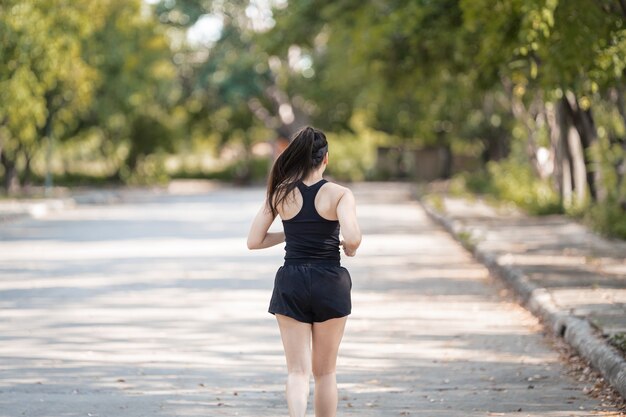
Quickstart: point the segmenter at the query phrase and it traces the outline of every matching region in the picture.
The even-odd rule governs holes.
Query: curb
[[[435,210],[422,200],[418,199],[428,216],[442,226],[459,242],[493,273],[505,281],[521,298],[526,308],[545,322],[554,334],[563,337],[568,344],[573,347],[599,371],[610,384],[626,399],[626,361],[619,352],[598,335],[588,321],[560,311],[555,304],[550,293],[545,289],[534,284],[529,279],[520,269],[504,263],[493,254],[467,242],[467,239],[462,237],[472,236],[472,228],[465,227],[458,221],[451,220]]]

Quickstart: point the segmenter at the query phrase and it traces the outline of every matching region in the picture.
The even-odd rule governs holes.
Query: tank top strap
[[[297,182],[297,185],[300,191],[307,194],[307,195],[311,195],[315,196],[321,187],[323,185],[328,181],[324,179],[321,179],[321,180],[310,186],[305,185],[301,180]]]
[[[297,181],[297,186],[301,193],[303,201],[302,205],[301,214],[306,217],[311,218],[320,218],[322,217],[318,214],[314,204],[316,196],[322,186],[329,181],[322,179],[314,184],[310,186],[306,186],[302,181]]]

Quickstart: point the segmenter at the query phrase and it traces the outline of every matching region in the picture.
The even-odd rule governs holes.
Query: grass
[[[457,237],[462,244],[462,245],[473,252],[476,248],[478,242],[473,236],[471,232],[462,230],[464,231],[457,232]]]
[[[626,333],[618,333],[611,335],[608,340],[610,344],[619,349],[622,353],[626,354]]]
[[[432,207],[435,211],[441,214],[445,214],[446,210],[445,209],[445,204],[443,199],[441,195],[437,194],[427,194],[424,198],[426,204],[427,204]]]
[[[624,203],[610,198],[600,202],[589,202],[580,207],[565,208],[559,196],[549,181],[538,178],[529,166],[507,160],[499,162],[489,162],[485,170],[472,173],[463,173],[456,176],[449,182],[448,191],[451,195],[472,199],[478,194],[488,203],[495,206],[500,205],[504,202],[513,204],[530,215],[538,215],[565,214],[574,219],[579,220],[598,233],[604,236],[626,240],[626,208]]]

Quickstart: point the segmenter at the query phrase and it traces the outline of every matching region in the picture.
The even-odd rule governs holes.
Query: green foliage
[[[376,153],[376,137],[370,133],[366,132],[354,133],[328,133],[327,138],[329,142],[329,157],[328,174],[339,180],[346,181],[361,181],[366,179],[371,176],[373,171]]]
[[[128,184],[135,185],[151,185],[156,184],[163,185],[167,183],[170,179],[165,166],[165,154],[161,152],[157,152],[138,157],[137,163],[133,170],[126,168],[122,170],[121,175],[123,181]]]
[[[609,337],[609,343],[610,343],[614,346],[619,349],[624,353],[626,353],[626,333],[615,333]]]
[[[47,143],[46,138],[61,141],[89,136],[97,129],[106,140],[100,150],[104,157],[112,158],[120,149],[137,139],[143,143],[130,147],[150,151],[162,148],[162,143],[146,146],[151,139],[131,131],[135,118],[144,114],[159,113],[161,120],[165,118],[168,101],[175,90],[173,83],[176,73],[171,62],[171,50],[158,22],[142,13],[142,0],[109,0],[96,2],[84,0],[53,0],[44,2],[33,0],[8,0],[0,3],[0,60],[7,65],[0,66],[0,148],[3,164],[25,170],[20,177],[28,177],[30,165],[19,161],[35,159]],[[15,174],[5,172],[5,176]]]
[[[265,182],[270,168],[271,168],[271,161],[265,157],[254,157],[246,161],[239,161],[231,166],[230,169],[233,179],[238,182],[246,182],[250,181],[259,183],[260,182]]]
[[[479,171],[470,173],[462,173],[458,174],[451,179],[449,187],[449,192],[454,195],[464,196],[470,193],[487,194],[494,193],[494,189],[490,175],[486,169],[484,169]]]
[[[539,179],[532,169],[529,164],[517,162],[513,158],[498,162],[492,161],[487,164],[487,170],[477,173],[461,174],[453,180],[454,190],[458,193],[461,189],[466,189],[472,192],[491,195],[500,200],[511,202],[531,214],[544,215],[548,214],[563,213],[563,209],[558,195],[548,181]]]
[[[92,175],[83,173],[69,172],[67,171],[59,175],[54,175],[54,183],[64,187],[85,186],[106,186],[113,184],[110,177],[103,175]],[[42,183],[44,178],[35,174],[35,181]]]
[[[93,30],[101,24],[98,14],[99,7],[96,2],[78,2],[72,5],[63,0],[53,0],[45,2],[8,0],[0,3],[0,60],[3,64],[0,68],[0,146],[5,157],[14,161],[21,152],[31,153],[39,147],[42,137],[49,132],[60,134],[73,126],[79,116],[91,103],[93,96],[93,84],[97,78],[97,73],[81,56],[82,40],[90,36]],[[47,123],[49,130],[45,131]]]
[[[211,179],[239,183],[243,181],[251,181],[257,183],[263,183],[267,177],[272,162],[266,157],[255,157],[246,161],[241,159],[214,170],[206,171],[198,169],[184,168],[178,170],[170,174],[171,178],[192,178]]]
[[[619,115],[616,109],[612,108],[605,103],[598,103],[597,107],[600,113],[597,117],[598,121],[601,125],[598,129],[598,136],[597,140],[590,148],[591,155],[596,163],[605,191],[607,200],[626,202],[626,126],[625,122]]]
[[[82,125],[96,130],[106,139],[107,145],[103,150],[105,157],[118,153],[120,148],[130,148],[126,167],[133,171],[138,157],[154,151],[174,148],[173,144],[164,143],[174,140],[169,112],[175,101],[179,92],[175,79],[176,69],[171,61],[171,51],[162,26],[152,18],[141,14],[141,1],[110,0],[102,15],[104,24],[85,42],[84,53],[86,58],[100,74],[93,104],[86,116],[81,119]]]
[[[600,204],[593,204],[584,215],[584,221],[594,229],[599,232],[608,236],[626,239],[626,204],[610,199]]]
[[[174,151],[172,143],[172,133],[168,126],[163,123],[162,119],[145,114],[136,116],[131,125],[130,132],[130,149],[126,159],[128,167],[132,170],[137,166],[138,159],[149,155],[156,152]]]
[[[500,162],[489,162],[487,167],[496,196],[504,200],[513,202],[524,209],[533,214],[550,214],[562,212],[559,196],[553,189],[550,183],[547,181],[539,179],[528,164],[521,164],[510,159]]]
[[[426,204],[430,206],[436,211],[444,215],[446,211],[445,204],[444,200],[440,194],[432,193],[433,194],[428,194],[424,197],[425,199]]]
[[[477,239],[473,236],[471,232],[463,230],[462,229],[459,233],[458,231],[457,237],[464,247],[471,251],[475,250],[478,243],[479,243]]]

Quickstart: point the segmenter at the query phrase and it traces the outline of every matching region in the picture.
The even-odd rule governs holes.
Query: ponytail
[[[328,143],[326,137],[322,131],[306,126],[296,133],[288,146],[275,161],[268,180],[267,199],[272,214],[276,217],[277,211],[277,207],[284,202],[287,197],[294,189],[297,183],[307,177],[312,171],[320,166],[328,150]]]

